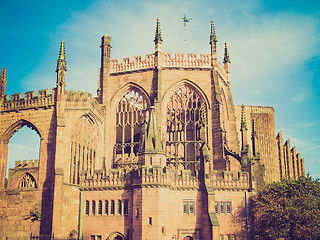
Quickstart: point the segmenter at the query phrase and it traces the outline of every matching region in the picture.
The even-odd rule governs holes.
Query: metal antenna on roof
[[[193,19],[191,18],[187,18],[185,13],[183,19],[182,17],[184,24],[184,42],[185,52],[186,54],[186,49],[187,37],[187,33],[186,29],[187,23],[188,22]]]

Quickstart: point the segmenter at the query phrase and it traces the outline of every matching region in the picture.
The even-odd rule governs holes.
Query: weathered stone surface
[[[179,52],[174,57],[161,51],[161,32],[157,30],[156,52],[145,57],[124,58],[122,62],[111,58],[111,38],[107,35],[102,37],[98,97],[94,97],[88,92],[65,90],[65,81],[66,64],[64,46],[62,42],[57,68],[57,84],[50,94],[48,89],[40,90],[37,95],[32,91],[14,94],[10,98],[5,95],[6,71],[2,70],[0,88],[0,239],[27,239],[32,235],[46,234],[61,238],[82,236],[86,239],[151,239],[220,239],[237,235],[237,239],[245,238],[245,208],[246,194],[251,195],[258,188],[269,182],[277,181],[284,178],[296,178],[304,174],[304,162],[288,140],[284,145],[281,131],[276,138],[274,112],[272,107],[234,105],[231,93],[230,62],[226,60],[223,67],[216,59],[216,45],[214,27],[212,22],[210,54],[189,54],[187,58]],[[17,160],[14,168],[9,171],[8,183],[4,184],[8,152],[8,143],[13,134],[25,125],[36,131],[41,139],[39,159],[30,161]]]

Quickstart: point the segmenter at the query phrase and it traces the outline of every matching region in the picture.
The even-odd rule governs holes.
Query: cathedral
[[[7,80],[6,69],[2,68],[0,80],[0,239],[55,239],[118,240],[233,240],[250,239],[249,214],[249,200],[256,190],[271,182],[289,178],[295,179],[305,174],[304,161],[287,140],[284,144],[281,133],[276,134],[273,107],[234,105],[231,93],[230,60],[227,44],[225,44],[223,64],[217,60],[216,34],[213,20],[209,41],[210,53],[198,55],[177,53],[173,56],[162,51],[162,37],[159,19],[157,19],[154,42],[156,51],[143,57],[125,58],[121,61],[111,58],[111,37],[105,34],[101,39],[101,64],[99,71],[97,97],[87,92],[66,90],[66,76],[67,66],[64,41],[61,45],[56,71],[57,75],[56,86],[50,93],[49,89],[14,94],[9,98],[5,93]],[[39,159],[27,160],[17,160],[6,178],[8,144],[14,133],[26,125],[40,136]]]

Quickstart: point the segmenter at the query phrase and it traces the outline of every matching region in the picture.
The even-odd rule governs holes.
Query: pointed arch
[[[70,157],[69,178],[69,182],[73,184],[80,184],[80,178],[81,172],[89,176],[93,176],[94,170],[98,167],[100,157],[100,153],[99,149],[101,148],[100,144],[102,136],[97,122],[94,116],[90,111],[77,119],[74,125],[70,141]]]
[[[184,240],[193,240],[193,237],[189,236],[187,236],[182,239]]]
[[[191,81],[187,79],[182,79],[175,82],[165,91],[163,96],[162,98],[162,102],[168,102],[169,99],[176,90],[177,89],[182,86],[187,86],[194,90],[197,94],[203,98],[205,102],[208,109],[208,111],[211,107],[210,102],[208,98],[201,88],[198,85]]]
[[[22,118],[18,120],[9,126],[0,137],[0,189],[4,187],[6,185],[4,184],[5,180],[6,172],[8,164],[8,145],[12,136],[19,130],[25,126],[26,126],[37,133],[40,139],[40,143],[43,139],[42,134],[40,130],[36,125],[29,121]],[[41,142],[40,144],[39,155],[41,151]],[[40,155],[39,157],[39,161],[41,159]]]
[[[14,123],[4,132],[0,138],[0,142],[7,144],[8,144],[10,140],[14,133],[15,133],[20,129],[25,126],[33,130],[39,135],[40,139],[42,139],[42,135],[38,127],[37,127],[32,123],[31,122],[24,119],[20,119]]]
[[[31,174],[27,172],[28,173],[23,174],[18,183],[18,188],[37,188],[36,180],[35,179],[32,174]]]
[[[137,91],[138,92],[143,96],[146,101],[146,103],[150,106],[151,103],[149,94],[148,93],[142,86],[133,82],[129,82],[120,88],[112,97],[110,101],[111,110],[112,109],[114,109],[114,105],[116,105],[121,98],[122,98],[125,93],[131,90]]]
[[[207,133],[208,129],[208,100],[203,92],[196,85],[185,79],[172,85],[167,91],[163,100],[162,114],[166,117],[166,143],[167,163],[179,169],[190,169],[193,175],[197,175],[197,172],[200,168],[200,163],[201,153],[204,154],[202,148],[204,143],[208,141]]]
[[[140,148],[141,138],[144,131],[145,115],[151,104],[149,94],[140,86],[134,83],[129,83],[125,85],[113,96],[111,106],[111,125],[115,130],[113,137],[113,167],[128,167],[130,168],[138,163],[138,157],[137,155]]]
[[[108,236],[107,240],[125,240],[125,237],[122,233],[118,232],[114,232],[112,233]]]

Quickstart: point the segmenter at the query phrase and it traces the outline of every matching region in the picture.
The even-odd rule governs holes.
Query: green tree
[[[252,199],[251,206],[251,229],[252,235],[259,239],[267,240],[272,239],[272,240],[277,239],[294,240],[320,239],[320,183],[318,179],[314,180],[309,176],[305,177],[303,176],[296,180],[284,180],[280,182],[275,182],[270,184],[258,191],[256,195]]]

